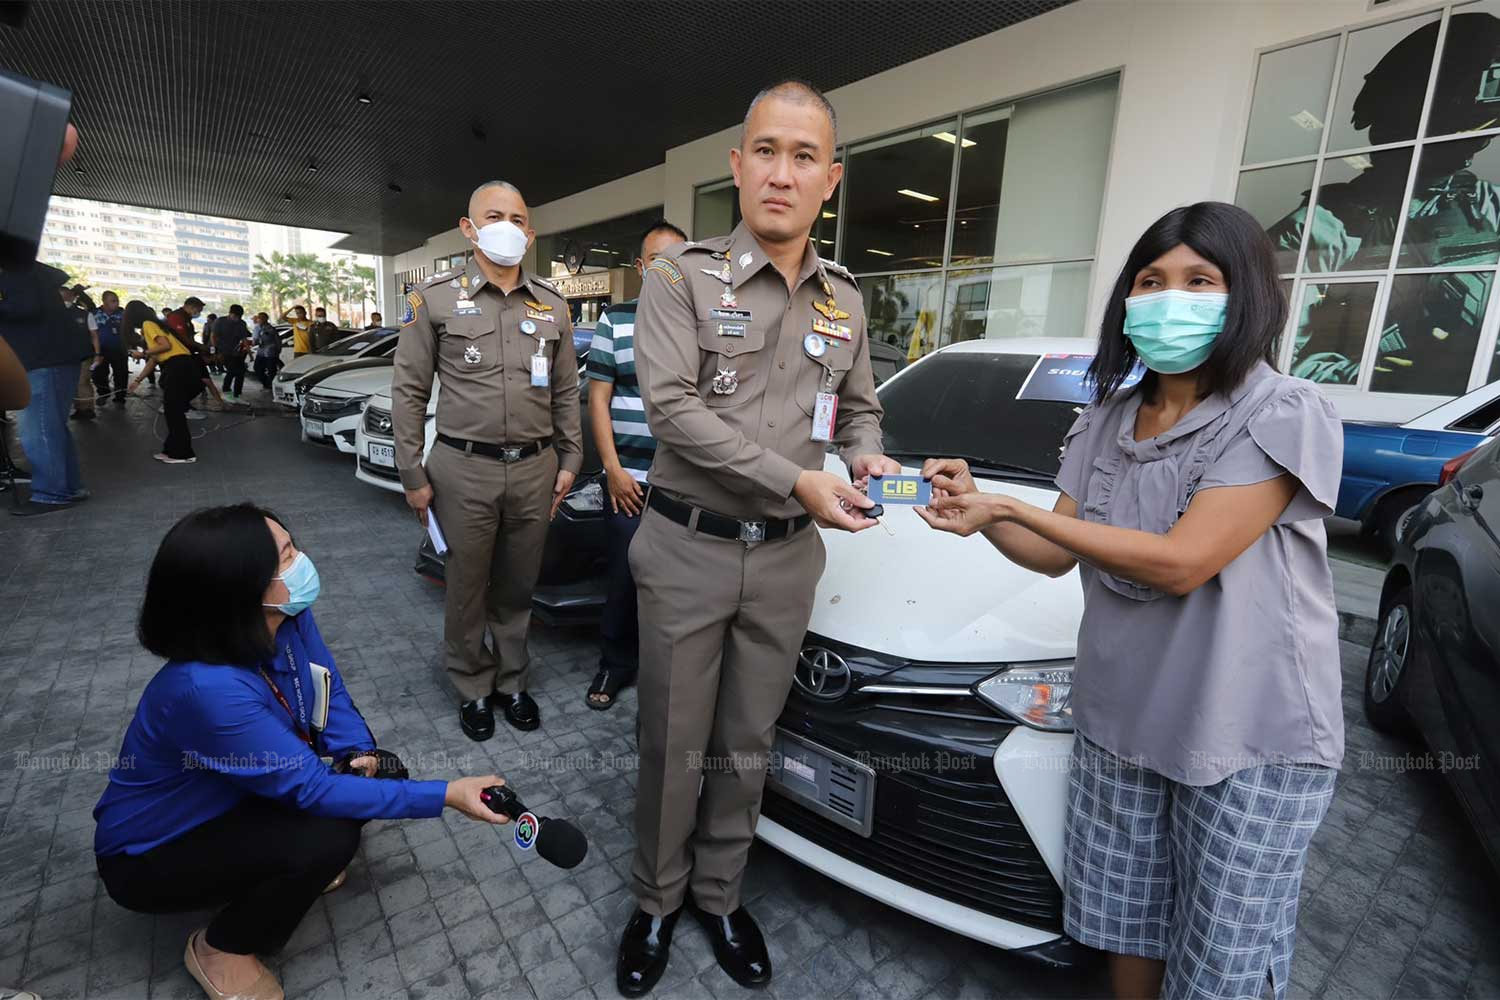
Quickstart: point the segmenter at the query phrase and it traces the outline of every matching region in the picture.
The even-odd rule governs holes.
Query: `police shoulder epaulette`
[[[533,276],[532,280],[535,284],[552,292],[552,293],[561,297],[561,293],[554,284],[547,280],[538,276]]]
[[[826,269],[833,272],[854,283],[855,278],[847,268],[833,260],[819,257],[819,260]]]
[[[692,252],[724,253],[732,243],[732,236],[720,236],[698,241],[688,241],[680,245],[679,251],[683,253]]]
[[[439,273],[418,283],[417,288],[430,288],[437,284],[448,281],[462,273],[462,269],[454,268]]]

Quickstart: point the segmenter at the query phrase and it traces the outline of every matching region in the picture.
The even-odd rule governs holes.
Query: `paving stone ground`
[[[631,853],[633,690],[613,712],[590,712],[581,699],[596,658],[597,632],[534,628],[533,686],[545,723],[537,733],[517,734],[502,724],[493,741],[475,745],[461,735],[439,661],[442,592],[410,572],[419,535],[400,498],[354,481],[350,458],[300,443],[291,419],[218,415],[197,424],[199,464],[167,468],[150,460],[161,426],[146,402],[75,427],[92,501],[35,521],[0,517],[0,985],[23,984],[47,997],[199,997],[180,960],[185,939],[204,914],[154,918],[124,911],[105,896],[93,864],[91,812],[141,689],[160,664],[135,643],[132,626],[149,560],[168,525],[194,507],[250,499],[279,510],[320,569],[324,589],[315,612],[355,699],[379,738],[426,778],[498,771],[539,811],[572,817],[592,845],[585,865],[565,873],[507,844],[508,832],[458,818],[370,823],[346,886],[317,903],[274,965],[292,997],[612,997],[614,947],[633,902],[626,887]],[[1334,804],[1310,851],[1290,996],[1348,999],[1500,996],[1500,908],[1497,881],[1440,775],[1398,766],[1421,750],[1372,733],[1358,707],[1365,648],[1343,643],[1349,754]],[[776,974],[768,994],[777,998],[1102,996],[1107,986],[1099,968],[1053,970],[1020,960],[883,907],[757,843],[752,853],[746,899],[768,936]],[[684,920],[660,997],[725,998],[744,994],[716,967],[702,932]]]

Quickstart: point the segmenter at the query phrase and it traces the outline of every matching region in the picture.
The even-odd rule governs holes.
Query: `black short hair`
[[[284,525],[279,515],[249,502],[194,511],[181,519],[168,531],[152,561],[136,632],[143,647],[169,660],[255,666],[275,654],[261,602],[279,566],[279,551],[265,519]]]
[[[1288,305],[1278,282],[1274,249],[1263,227],[1246,211],[1229,203],[1205,201],[1170,211],[1151,225],[1134,245],[1116,281],[1102,321],[1097,352],[1087,374],[1093,383],[1094,402],[1102,403],[1115,393],[1138,359],[1132,343],[1124,333],[1125,303],[1139,271],[1179,245],[1185,245],[1221,270],[1229,289],[1225,325],[1203,367],[1201,387],[1207,394],[1233,391],[1262,359],[1275,368],[1275,341],[1287,321]],[[1147,399],[1155,396],[1156,374],[1148,371],[1140,386]]]
[[[189,296],[184,301],[184,306],[195,306],[201,308],[204,306],[203,300],[195,296]]]
[[[679,227],[664,218],[658,218],[643,230],[637,242],[637,259],[643,258],[644,242],[654,233],[661,231],[669,231],[676,235],[681,241],[687,241],[687,234]]]
[[[243,306],[239,304],[232,304],[229,308],[229,314],[236,317],[241,317],[244,312]]]

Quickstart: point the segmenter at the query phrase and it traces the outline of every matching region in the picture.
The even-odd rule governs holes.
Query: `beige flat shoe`
[[[347,869],[342,871],[322,890],[322,894],[328,894],[338,889],[345,883],[347,876]]]
[[[195,952],[195,942],[202,937],[204,930],[200,929],[189,935],[184,955],[184,963],[191,976],[196,980],[207,996],[215,1000],[285,1000],[285,994],[280,984],[268,969],[261,965],[260,975],[247,991],[231,994],[225,993],[214,986],[205,973]]]

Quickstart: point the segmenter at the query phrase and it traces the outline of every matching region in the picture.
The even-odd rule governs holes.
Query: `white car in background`
[[[356,455],[355,477],[365,483],[395,492],[403,492],[396,466],[391,414],[392,404],[388,377],[384,390],[373,392],[365,403],[361,418],[357,422],[353,449]],[[435,418],[440,387],[435,377],[426,410],[424,462],[434,443],[436,435]]]
[[[304,395],[300,412],[300,420],[304,441],[322,445],[333,445],[341,452],[352,455],[356,450],[356,434],[365,402],[374,394],[388,395],[394,371],[393,363],[376,367],[351,370],[328,377],[317,384]]]
[[[857,534],[823,531],[827,559],[786,707],[780,716],[757,836],[801,863],[890,906],[971,938],[1060,965],[1077,961],[1083,950],[1062,931],[1063,824],[1073,732],[1071,706],[1072,666],[1084,600],[1076,570],[1054,579],[1012,565],[981,537],[962,538],[933,530],[910,507],[886,505],[883,525]],[[1067,398],[1018,398],[1024,385],[1058,384],[1086,367],[1095,345],[1086,339],[1035,338],[970,341],[946,347],[898,371],[880,386],[885,451],[915,475],[927,457],[965,457],[981,491],[1012,495],[1045,509],[1054,507],[1061,443],[1083,405]],[[830,453],[824,468],[847,477],[842,461]]]
[[[351,331],[345,336],[327,345],[323,351],[295,357],[281,368],[272,382],[272,396],[274,401],[290,409],[298,409],[301,404],[296,387],[297,381],[325,364],[394,355],[397,329],[383,327],[365,331]]]

